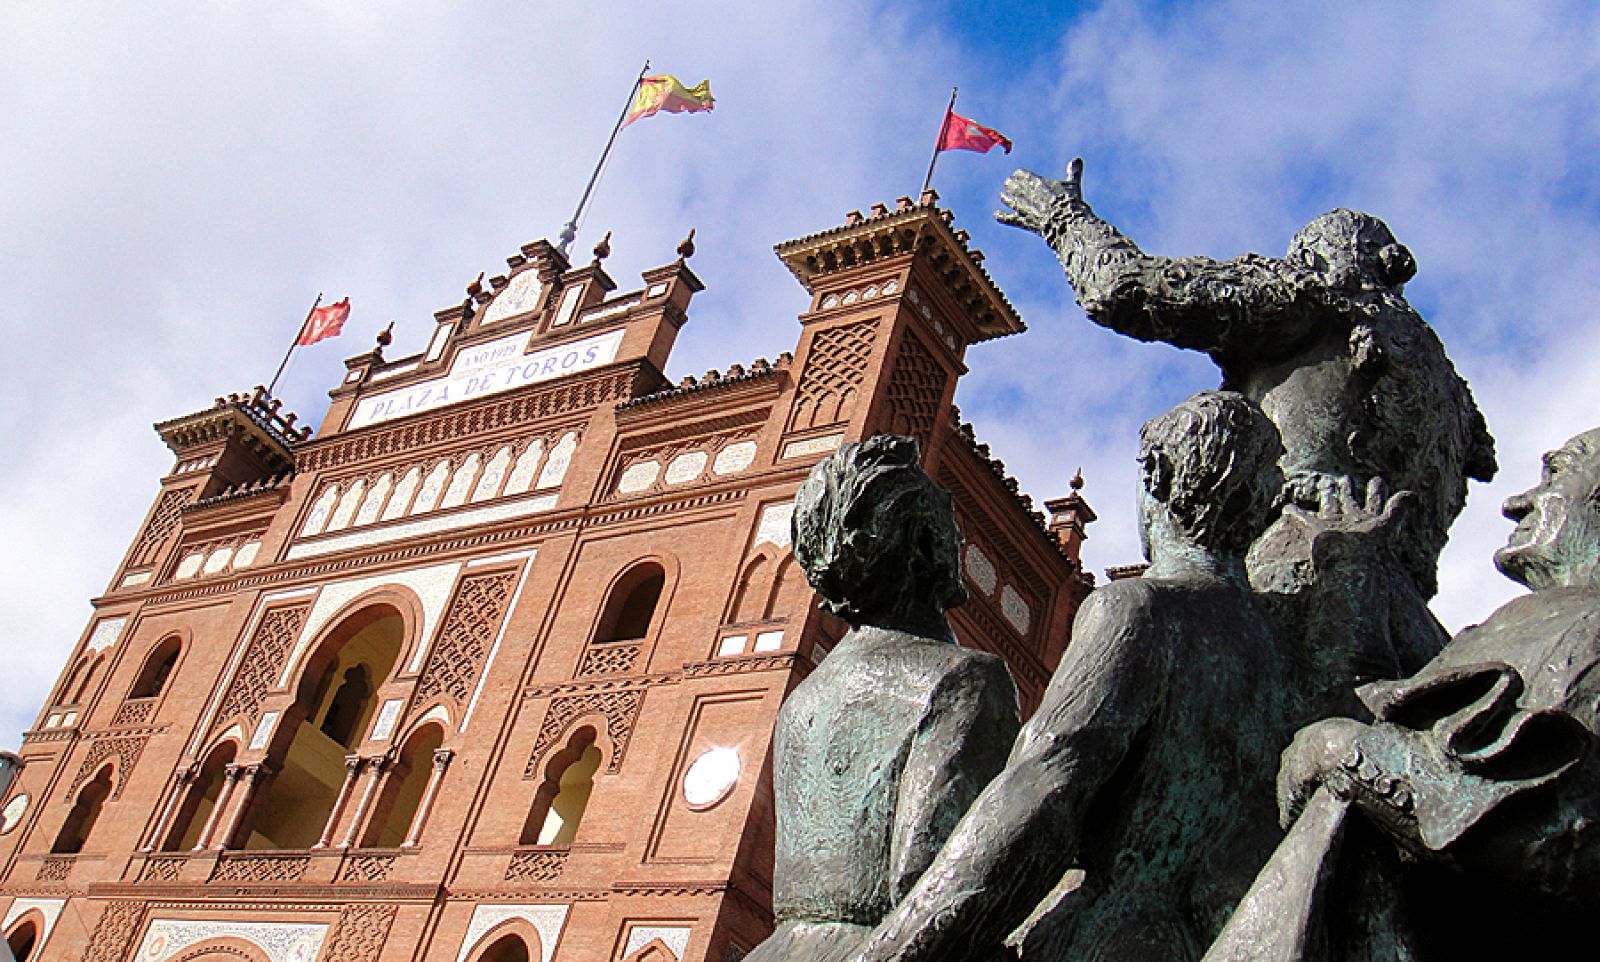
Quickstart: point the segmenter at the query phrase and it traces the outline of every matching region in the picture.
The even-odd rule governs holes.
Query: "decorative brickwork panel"
[[[343,882],[357,882],[374,883],[386,881],[398,857],[389,853],[379,855],[352,855],[340,871],[339,880]]]
[[[124,962],[131,953],[135,937],[145,909],[145,904],[141,902],[119,901],[110,904],[101,915],[82,957],[82,962]]]
[[[304,626],[309,606],[272,608],[264,613],[240,663],[238,670],[223,700],[217,718],[223,722],[240,717],[253,719],[263,699],[283,670],[285,660]]]
[[[41,881],[61,882],[66,880],[70,874],[75,861],[75,856],[51,856],[43,859],[36,874],[36,880]]]
[[[180,880],[183,869],[187,861],[187,856],[155,856],[148,858],[140,875],[140,881],[151,882],[175,882]]]
[[[915,336],[908,333],[904,338],[885,393],[889,412],[890,433],[916,437],[926,447],[939,416],[940,404],[948,379],[946,371]]]
[[[124,702],[119,708],[112,722],[112,727],[134,726],[143,724],[149,720],[154,711],[157,700],[153,699],[131,699]]]
[[[585,653],[577,673],[579,677],[596,675],[623,674],[633,671],[642,647],[637,644],[608,644],[590,647]]]
[[[465,577],[458,587],[453,602],[440,630],[439,639],[430,654],[417,688],[417,702],[424,703],[439,696],[452,699],[459,705],[464,705],[471,695],[505,613],[517,578],[515,570]]]
[[[351,904],[344,906],[323,958],[340,962],[371,962],[378,959],[389,931],[398,912],[398,906],[391,904]]]
[[[108,759],[116,758],[118,775],[114,781],[111,798],[116,799],[120,796],[147,741],[146,735],[96,739],[92,742],[68,793],[63,800],[70,803],[84,782],[91,778]]]
[[[876,320],[866,320],[823,331],[814,338],[797,392],[794,410],[789,428],[795,430],[836,423],[849,418],[869,361],[877,330]]]
[[[222,856],[212,873],[212,881],[258,883],[298,881],[304,874],[310,862],[309,856],[290,856],[237,854]]]
[[[631,690],[585,693],[554,698],[549,706],[525,769],[525,779],[538,776],[546,752],[555,745],[571,724],[583,716],[597,714],[604,716],[608,735],[614,748],[606,771],[616,773],[620,768],[642,700],[643,691]]]
[[[516,852],[510,860],[505,876],[506,881],[530,883],[554,883],[562,873],[569,852],[563,850],[529,850]]]
[[[182,508],[192,500],[195,488],[176,490],[168,490],[162,494],[130,557],[129,566],[140,566],[152,563],[169,537],[179,525]]]

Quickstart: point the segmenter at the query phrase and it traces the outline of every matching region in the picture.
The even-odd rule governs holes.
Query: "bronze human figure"
[[[1402,287],[1417,269],[1410,253],[1378,218],[1341,208],[1317,218],[1296,234],[1284,259],[1248,254],[1224,263],[1203,257],[1172,258],[1148,255],[1083,201],[1081,160],[1075,159],[1061,182],[1020,170],[1007,181],[1000,221],[1037,232],[1052,245],[1089,319],[1126,336],[1206,352],[1221,369],[1224,388],[1238,390],[1259,404],[1283,436],[1284,500],[1326,514],[1332,502],[1380,505],[1385,497],[1410,492],[1415,501],[1378,532],[1371,561],[1392,570],[1371,579],[1362,608],[1382,613],[1383,623],[1344,639],[1332,637],[1318,617],[1329,595],[1309,582],[1303,570],[1311,547],[1290,531],[1269,535],[1248,559],[1252,583],[1283,601],[1278,617],[1291,636],[1311,638],[1309,656],[1323,662],[1317,670],[1340,686],[1347,678],[1372,679],[1411,673],[1447,640],[1424,603],[1435,591],[1437,558],[1465,501],[1467,479],[1490,480],[1496,469],[1492,439],[1466,385],[1454,370],[1433,330],[1407,303]]]
[[[1312,962],[1319,959],[1571,958],[1578,942],[1593,942],[1594,910],[1600,903],[1600,752],[1600,451],[1600,428],[1579,435],[1546,456],[1540,484],[1505,501],[1504,514],[1518,524],[1494,560],[1501,572],[1532,590],[1461,633],[1421,671],[1405,680],[1374,683],[1360,693],[1377,720],[1328,719],[1304,729],[1283,756],[1279,797],[1286,819],[1300,818],[1254,892],[1208,958],[1214,962]],[[1350,873],[1370,870],[1377,858],[1388,892],[1349,883]],[[1342,836],[1375,830],[1390,841],[1381,848]],[[1360,816],[1347,828],[1343,812],[1351,806]],[[1275,943],[1262,935],[1270,930],[1290,937]]]
[[[858,962],[958,962],[996,958],[1003,942],[1074,866],[1083,869],[1083,884],[1050,903],[1020,941],[1023,958],[1045,960],[1198,959],[1280,837],[1271,820],[1274,758],[1292,731],[1290,669],[1271,624],[1246,584],[1243,552],[1269,521],[1280,484],[1278,432],[1254,404],[1236,393],[1203,392],[1146,425],[1141,435],[1140,515],[1150,570],[1140,579],[1113,582],[1092,592],[1077,617],[1073,638],[1036,714],[1026,724],[1003,771],[975,802],[930,868],[874,935]]]
[[[1016,689],[1000,658],[958,646],[942,612],[965,600],[950,497],[919,469],[917,443],[911,438],[883,436],[844,446],[815,467],[797,495],[793,527],[794,554],[827,609],[851,625],[850,631],[788,698],[778,716],[773,762],[777,823],[773,902],[778,929],[749,955],[750,962],[831,962],[849,957],[868,933],[915,884],[966,808],[1000,768],[1018,728]]]

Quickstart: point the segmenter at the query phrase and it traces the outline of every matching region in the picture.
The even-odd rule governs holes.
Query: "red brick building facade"
[[[1090,510],[1075,493],[1053,503],[1047,523],[953,414],[952,398],[968,346],[1024,328],[946,213],[925,195],[776,249],[811,297],[794,354],[668,385],[661,372],[700,283],[682,255],[619,296],[599,261],[575,268],[545,241],[526,245],[500,276],[443,312],[425,352],[391,361],[378,349],[351,359],[316,439],[258,390],[156,426],[176,462],[20,753],[25,764],[0,806],[0,909],[5,939],[19,957],[50,962],[303,961],[598,962],[736,959],[769,932],[772,837],[768,741],[780,700],[827,652],[845,627],[818,612],[789,551],[790,503],[812,463],[842,442],[890,431],[920,438],[928,471],[955,495],[971,601],[951,614],[961,639],[1007,659],[1027,709],[1037,703],[1090,581],[1076,558]]]

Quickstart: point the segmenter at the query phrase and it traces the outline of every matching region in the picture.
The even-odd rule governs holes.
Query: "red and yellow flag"
[[[633,104],[623,123],[624,127],[639,119],[651,116],[663,110],[669,112],[699,112],[713,110],[714,102],[707,79],[692,87],[688,87],[672,75],[656,75],[641,78]]]

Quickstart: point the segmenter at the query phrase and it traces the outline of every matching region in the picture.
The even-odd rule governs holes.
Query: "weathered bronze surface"
[[[928,872],[877,932],[861,959],[986,960],[1073,866],[1083,869],[1083,884],[1052,899],[1017,941],[1025,958],[1078,959],[1198,958],[1279,838],[1270,802],[1275,756],[1293,730],[1291,670],[1270,620],[1245,582],[1244,551],[1269,521],[1281,483],[1279,434],[1255,405],[1237,393],[1204,392],[1147,425],[1141,435],[1141,519],[1151,567],[1142,579],[1115,582],[1092,593],[1078,617],[1073,640],[1040,708],[1024,728],[1003,771],[976,801]]]
[[[1600,891],[1600,849],[1594,833],[1600,822],[1600,761],[1594,749],[1600,733],[1600,428],[1548,454],[1540,484],[1503,505],[1517,527],[1494,559],[1503,574],[1533,589],[1460,634],[1420,672],[1405,680],[1374,683],[1360,691],[1376,722],[1330,719],[1304,729],[1284,754],[1279,785],[1284,817],[1322,826],[1288,838],[1207,960],[1237,962],[1385,959],[1561,958],[1589,938]],[[1388,839],[1387,845],[1341,838],[1360,831]],[[1380,886],[1351,884],[1356,875],[1379,876]],[[1355,825],[1341,824],[1346,808],[1356,812]]]
[[[1343,517],[1357,504],[1370,516],[1364,532],[1347,526],[1339,536],[1325,537],[1302,516],[1288,515],[1253,547],[1247,562],[1253,586],[1267,593],[1286,636],[1302,645],[1300,656],[1327,685],[1309,695],[1324,710],[1356,710],[1348,683],[1414,673],[1447,639],[1425,604],[1435,591],[1437,558],[1465,501],[1467,479],[1490,480],[1496,471],[1493,442],[1466,385],[1456,373],[1434,332],[1406,302],[1402,286],[1417,270],[1412,255],[1378,218],[1343,209],[1320,216],[1296,234],[1284,259],[1247,254],[1230,261],[1149,256],[1084,202],[1081,187],[1082,162],[1074,160],[1062,182],[1018,170],[1007,182],[1001,221],[1038,232],[1053,246],[1090,320],[1128,336],[1206,352],[1221,368],[1224,387],[1238,390],[1259,404],[1283,437],[1284,500],[1324,519]],[[1365,624],[1350,632],[1343,620],[1353,614]],[[1390,492],[1410,503],[1386,505]]]
[[[1338,962],[1551,956],[1580,929],[1600,890],[1600,761],[1591,747],[1600,733],[1600,428],[1548,456],[1541,486],[1505,504],[1518,529],[1496,560],[1505,573],[1535,590],[1450,642],[1428,609],[1439,554],[1471,480],[1495,473],[1493,441],[1467,387],[1402,291],[1416,264],[1379,219],[1339,209],[1301,229],[1284,259],[1247,255],[1230,262],[1148,256],[1086,205],[1076,161],[1061,182],[1018,171],[1007,183],[1003,221],[1038,232],[1053,245],[1090,319],[1127,336],[1208,352],[1222,370],[1223,390],[1200,393],[1144,426],[1140,449],[1140,521],[1150,570],[1096,590],[1080,610],[1066,654],[1038,711],[1008,747],[997,662],[954,650],[941,612],[962,597],[947,502],[916,469],[910,441],[876,438],[820,464],[797,499],[795,552],[827,606],[854,625],[849,637],[784,706],[777,737],[779,930],[755,958],[865,962],[1141,962]]]
[[[1019,727],[1015,688],[1001,659],[958,646],[942,612],[965,599],[950,497],[919,469],[917,444],[910,438],[883,436],[846,446],[817,465],[797,495],[793,529],[794,554],[827,608],[852,626],[840,643],[790,695],[779,715],[773,752],[778,834],[773,880],[777,931],[748,957],[751,961],[847,959],[863,938],[916,882],[972,800],[999,770]]]

